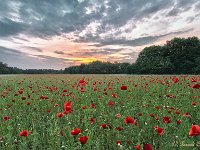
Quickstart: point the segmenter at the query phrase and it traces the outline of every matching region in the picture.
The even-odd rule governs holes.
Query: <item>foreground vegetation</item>
[[[174,149],[197,149],[200,139],[200,107],[199,103],[200,95],[200,76],[133,76],[87,75],[83,76],[79,75],[28,75],[26,76],[0,77],[0,90],[1,94],[0,103],[0,149],[61,149],[96,149],[100,150],[113,149],[146,149],[144,150],[159,149],[165,150]]]

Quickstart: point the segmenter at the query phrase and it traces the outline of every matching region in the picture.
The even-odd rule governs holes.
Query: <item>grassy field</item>
[[[182,150],[187,149],[197,149],[196,145],[200,139],[198,135],[199,128],[195,129],[197,133],[188,135],[191,130],[192,124],[200,125],[200,84],[200,76],[134,76],[100,75],[21,75],[17,76],[0,77],[0,91],[1,95],[0,100],[0,149],[10,150],[14,149],[24,150],[29,149],[38,150],[42,149],[46,150],[67,149],[65,150],[95,149],[100,150],[133,149],[144,149],[149,150],[152,148],[162,150],[178,149]]]

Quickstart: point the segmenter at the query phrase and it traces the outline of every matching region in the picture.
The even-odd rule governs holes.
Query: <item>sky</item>
[[[82,63],[88,63],[97,60],[115,62],[125,62],[134,63],[144,47],[155,45],[161,45],[165,44],[167,40],[170,40],[175,37],[189,37],[196,36],[200,38],[200,0],[0,0],[0,61],[6,63],[10,66],[25,69],[63,69],[70,66],[78,65]]]

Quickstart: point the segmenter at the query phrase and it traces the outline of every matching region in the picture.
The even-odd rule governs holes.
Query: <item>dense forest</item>
[[[73,66],[69,67],[64,70],[42,69],[30,69],[24,70],[7,66],[5,63],[0,62],[0,74],[22,74],[20,73],[29,74],[57,74],[61,73],[70,74],[200,74],[200,40],[196,37],[190,37],[188,38],[175,38],[170,41],[168,41],[162,46],[156,46],[156,45],[144,48],[140,53],[135,63],[132,64],[128,63],[116,63],[96,61],[92,62],[88,64],[82,64],[78,66]]]

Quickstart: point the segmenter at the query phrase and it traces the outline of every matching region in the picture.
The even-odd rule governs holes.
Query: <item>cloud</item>
[[[54,51],[54,53],[58,54],[62,54],[60,55],[65,54],[63,51]]]
[[[43,50],[41,48],[28,46],[24,46],[24,48],[26,48],[39,52],[43,52]]]
[[[37,55],[30,55],[26,53],[21,52],[15,49],[12,49],[0,46],[0,53],[1,53],[0,57],[0,61],[4,61],[3,62],[8,64],[8,66],[17,67],[23,69],[53,69],[51,68],[58,69],[63,69],[68,66],[73,64],[75,63],[70,60],[63,59],[49,56]]]
[[[13,35],[16,35],[23,32],[25,30],[25,26],[24,24],[13,21],[7,18],[2,19],[4,20],[0,20],[0,37],[5,37]]]
[[[152,43],[160,39],[161,38],[162,38],[169,35],[177,35],[189,32],[193,30],[193,28],[190,29],[181,31],[172,32],[156,36],[148,36],[135,39],[131,40],[121,39],[109,39],[103,40],[98,44],[94,44],[95,46],[100,47],[108,45],[115,45],[132,46],[134,47],[139,46],[146,45],[150,43]]]
[[[135,47],[139,46],[144,47],[144,46],[158,41],[165,37],[170,37],[168,38],[187,33],[192,33],[192,30],[199,31],[197,27],[200,24],[198,23],[200,6],[199,0],[107,0],[103,1],[95,0],[38,0],[17,0],[19,1],[11,0],[7,1],[0,1],[0,38],[1,42],[0,45],[5,47],[9,44],[12,49],[4,49],[1,56],[2,60],[4,55],[10,63],[15,61],[14,56],[18,55],[17,60],[24,66],[30,63],[30,67],[36,66],[32,63],[38,64],[39,61],[44,64],[56,66],[57,69],[60,64],[73,63],[81,57],[96,57],[105,55],[106,58],[116,60],[118,56],[112,57],[110,56],[120,53],[122,57],[121,51],[127,52],[128,47]],[[59,47],[59,38],[65,39],[65,41],[71,41],[70,45],[62,46]],[[31,51],[40,52],[47,57],[39,56],[33,56]],[[29,49],[26,54],[17,53],[21,50],[25,48]],[[59,58],[69,57],[75,59],[64,60]],[[80,48],[82,43],[88,46],[87,48]],[[48,48],[48,42],[54,49]],[[124,56],[124,60],[129,60],[128,56]],[[49,55],[56,56],[58,58],[48,57]],[[66,48],[69,51],[61,51]],[[19,51],[16,51],[16,47],[18,47]],[[23,59],[25,60],[19,60],[19,58]],[[115,46],[119,48],[113,48]],[[13,53],[13,56],[9,55]]]

